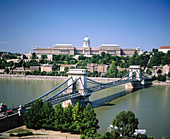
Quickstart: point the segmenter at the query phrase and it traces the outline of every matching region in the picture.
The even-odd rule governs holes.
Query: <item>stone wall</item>
[[[18,116],[18,113],[17,113],[10,115],[7,117],[0,118],[0,133],[14,128],[21,126],[24,124],[22,117],[23,116]]]

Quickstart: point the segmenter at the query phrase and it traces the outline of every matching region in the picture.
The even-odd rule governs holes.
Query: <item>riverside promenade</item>
[[[64,76],[48,76],[32,75],[25,75],[27,76],[23,75],[9,74],[0,74],[0,78],[13,79],[29,79],[33,80],[31,79],[38,80],[63,80],[63,81],[68,79],[68,77]],[[93,80],[98,81],[105,83],[112,82],[117,80],[121,78],[113,78],[97,77],[87,77]],[[156,81],[152,81],[153,85],[170,85],[170,80],[165,81],[167,82]]]
[[[13,79],[29,79],[33,80],[31,79],[38,80],[66,80],[69,78],[65,76],[47,76],[33,75],[25,75],[27,76],[23,75],[19,75],[13,74],[15,75],[11,74],[0,74],[0,78]],[[98,81],[105,82],[105,83],[114,81],[119,79],[121,78],[110,78],[96,77],[87,77],[93,80]]]

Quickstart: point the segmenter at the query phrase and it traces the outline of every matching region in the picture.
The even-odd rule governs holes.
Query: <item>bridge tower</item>
[[[68,78],[72,77],[73,78],[68,81],[68,85],[72,84],[76,79],[80,78],[75,84],[71,86],[67,89],[67,93],[75,93],[77,90],[78,92],[81,96],[77,98],[68,100],[63,102],[63,107],[67,107],[69,102],[70,104],[74,105],[77,104],[75,103],[79,101],[79,104],[80,102],[83,106],[86,105],[89,101],[89,96],[87,94],[87,70],[85,69],[69,69],[69,72],[67,72],[68,76]]]
[[[140,81],[141,79],[140,74],[141,76],[141,71],[140,73],[141,68],[140,65],[131,65],[129,68],[129,77],[132,77],[129,79],[134,79],[135,77],[135,79]],[[137,76],[132,76],[133,74],[134,72],[136,75]]]
[[[131,89],[129,90],[134,89],[138,89],[143,88],[143,85],[141,83],[142,78],[141,77],[141,69],[140,65],[131,65],[129,68],[129,74],[130,80],[134,80],[133,81],[129,82],[130,83],[125,84],[125,88],[128,90]],[[137,79],[135,80],[133,79]]]

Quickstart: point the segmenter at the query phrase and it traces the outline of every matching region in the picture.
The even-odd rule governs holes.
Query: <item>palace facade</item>
[[[51,48],[41,48],[37,47],[33,48],[33,52],[39,57],[42,55],[75,55],[88,55],[99,54],[99,55],[103,52],[108,53],[112,55],[116,55],[121,56],[121,55],[128,56],[132,56],[136,50],[138,54],[141,54],[143,52],[139,49],[141,48],[131,49],[121,49],[119,45],[111,44],[102,44],[98,47],[91,47],[90,45],[90,41],[89,37],[85,37],[83,43],[83,47],[75,47],[71,44],[56,44]]]

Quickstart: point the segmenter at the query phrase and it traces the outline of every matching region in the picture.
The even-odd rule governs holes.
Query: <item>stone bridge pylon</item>
[[[87,70],[85,69],[69,69],[69,72],[67,72],[68,76],[68,78],[72,77],[73,78],[68,81],[68,85],[72,84],[74,81],[78,79],[79,80],[67,89],[67,93],[79,93],[80,95],[80,97],[73,98],[68,100],[64,101],[62,104],[63,107],[67,107],[70,102],[71,105],[75,105],[78,102],[82,104],[84,106],[88,104],[86,103],[90,103],[89,100],[88,90],[87,85]]]

